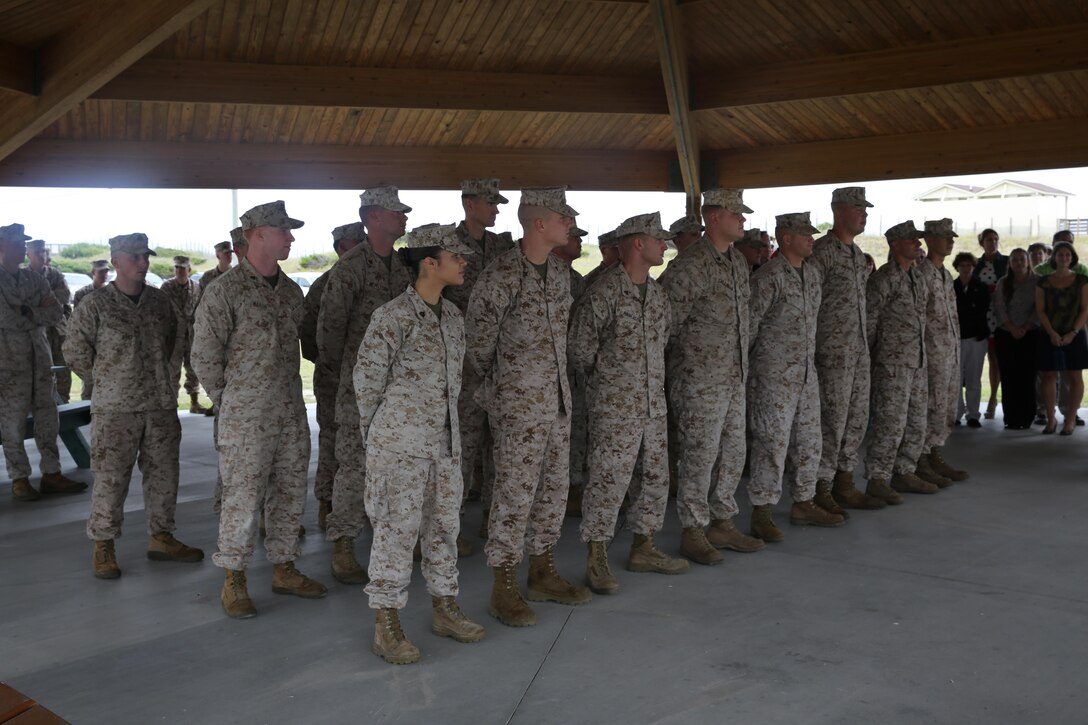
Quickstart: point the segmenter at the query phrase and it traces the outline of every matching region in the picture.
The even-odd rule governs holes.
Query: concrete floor
[[[623,585],[620,593],[577,608],[537,603],[538,626],[522,629],[505,628],[486,614],[491,575],[479,553],[461,563],[461,602],[468,615],[488,627],[485,641],[467,646],[429,633],[429,600],[417,570],[403,619],[407,635],[424,651],[421,664],[390,667],[370,652],[373,620],[362,589],[336,584],[328,573],[329,544],[316,534],[316,508],[309,502],[300,569],[330,584],[330,597],[314,602],[270,593],[270,566],[259,553],[249,584],[261,616],[247,621],[229,621],[219,607],[220,570],[213,566],[148,562],[141,497],[134,481],[118,555],[125,575],[118,581],[95,581],[90,572],[91,546],[84,534],[88,494],[23,503],[10,499],[8,482],[0,483],[0,612],[0,678],[74,723],[608,723],[1036,723],[1085,723],[1088,709],[1088,585],[1083,517],[1088,507],[1088,432],[1082,427],[1073,438],[1003,431],[999,419],[978,430],[956,429],[947,456],[972,471],[972,479],[934,496],[911,496],[904,507],[855,514],[847,526],[830,531],[786,527],[787,541],[754,555],[727,554],[724,565],[672,577],[623,571],[630,533],[622,532],[612,546],[611,560]],[[183,414],[182,481],[177,519],[179,539],[213,552],[218,521],[210,509],[215,468],[210,419]],[[558,555],[561,572],[580,577],[585,564],[576,521],[568,518]],[[680,530],[671,506],[661,547],[676,551]],[[477,503],[466,514],[466,531],[474,536],[481,514]],[[90,483],[90,471],[74,471],[65,453],[65,471]]]

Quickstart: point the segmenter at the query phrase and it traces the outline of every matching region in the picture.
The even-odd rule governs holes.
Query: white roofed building
[[[1059,220],[1067,219],[1070,193],[1044,184],[1006,179],[984,188],[975,186],[945,183],[914,197],[913,219],[920,227],[923,221],[947,217],[954,220],[956,229],[961,236],[976,235],[986,228],[993,228],[1004,237],[1031,239],[1051,236],[1059,227]]]

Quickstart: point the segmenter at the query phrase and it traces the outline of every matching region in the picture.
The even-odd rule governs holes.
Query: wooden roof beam
[[[124,69],[206,10],[215,0],[113,0],[100,3],[68,31],[52,39],[39,52],[41,75],[40,95],[20,95],[0,105],[0,159],[6,157]]]
[[[691,116],[689,81],[686,55],[683,45],[683,38],[675,0],[649,0],[650,18],[657,39],[665,91],[674,128],[678,160],[686,194],[688,211],[698,215],[700,206],[701,186],[699,175],[700,167],[700,157],[698,140]]]
[[[13,91],[23,94],[33,95],[37,91],[35,80],[36,74],[35,54],[32,50],[0,41],[0,90]]]
[[[1071,24],[1016,33],[942,42],[881,51],[805,59],[787,63],[700,73],[693,80],[692,97],[694,109],[700,110],[861,94],[1019,77],[1088,68],[1088,45],[1082,41],[1088,32],[1088,24]]]
[[[476,72],[423,69],[362,68],[168,60],[147,58],[138,62],[93,94],[94,98],[113,100],[301,106],[481,110],[543,112],[665,114],[668,110],[665,95],[657,84],[644,78]]]
[[[0,163],[0,186],[176,188],[282,188],[286,179],[295,188],[324,189],[366,188],[386,184],[415,189],[456,189],[466,177],[501,177],[508,188],[563,185],[582,190],[666,190],[669,162],[675,158],[671,152],[621,151],[587,151],[554,149],[411,147],[368,147],[337,145],[132,142],[105,142],[34,139]]]
[[[1088,117],[1025,124],[784,145],[705,153],[720,162],[723,185],[750,188],[851,182],[1056,168],[1088,166]]]

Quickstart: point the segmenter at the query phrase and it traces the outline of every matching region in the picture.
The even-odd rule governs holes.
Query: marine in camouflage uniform
[[[184,388],[191,401],[190,413],[213,415],[212,410],[203,408],[199,401],[200,382],[191,365],[191,348],[195,310],[199,301],[201,288],[199,284],[190,278],[191,263],[188,257],[179,255],[172,258],[177,277],[164,281],[160,289],[167,297],[174,308],[178,318],[178,339],[171,364],[174,370],[174,381],[178,380],[184,369]]]
[[[318,447],[318,461],[314,484],[314,493],[319,505],[319,527],[323,532],[327,527],[327,517],[331,509],[334,479],[338,467],[335,448],[337,433],[335,416],[336,408],[336,398],[339,386],[339,375],[329,376],[324,367],[318,365],[317,325],[325,288],[332,270],[330,269],[318,277],[310,286],[305,298],[305,315],[300,331],[300,340],[303,357],[314,363],[313,388],[316,400],[316,416],[319,428]],[[362,222],[356,222],[336,227],[332,232],[334,253],[340,258],[367,238]]]
[[[367,443],[366,508],[374,529],[367,590],[370,607],[376,611],[375,653],[396,664],[418,661],[419,651],[402,635],[397,612],[407,603],[414,545],[420,541],[423,574],[434,606],[433,631],[465,642],[483,638],[483,628],[468,621],[454,602],[458,593],[457,538],[463,485],[461,480],[458,399],[465,346],[463,317],[455,304],[441,296],[442,286],[459,274],[472,250],[460,242],[452,224],[421,226],[408,235],[407,247],[398,253],[406,265],[419,271],[413,286],[375,311],[358,351],[353,377],[362,433]]]
[[[928,381],[925,342],[925,326],[929,289],[921,274],[915,266],[921,233],[914,227],[913,220],[892,226],[885,234],[894,259],[875,271],[868,280],[866,293],[868,342],[873,361],[871,401],[870,436],[865,463],[869,481],[867,493],[893,504],[903,502],[897,492],[935,493],[938,487],[915,476],[914,472],[925,442]]]
[[[951,253],[956,235],[951,218],[925,221],[925,238],[928,254],[918,262],[918,270],[929,289],[926,313],[925,336],[928,381],[927,428],[923,451],[916,470],[918,476],[941,487],[947,487],[954,481],[962,481],[968,477],[967,472],[952,468],[943,460],[942,449],[956,421],[961,378],[960,347],[960,331],[956,299],[952,276],[944,266],[944,259]]]
[[[337,580],[349,584],[365,584],[367,574],[354,555],[354,541],[362,532],[366,518],[364,498],[365,482],[365,445],[359,429],[359,414],[352,377],[357,352],[374,310],[402,293],[409,283],[408,271],[392,249],[393,242],[402,235],[410,207],[400,202],[396,187],[367,189],[361,196],[360,217],[367,230],[367,239],[343,256],[330,272],[322,298],[317,327],[318,366],[323,368],[322,375],[338,381],[335,416],[337,431],[335,455],[338,465],[334,480],[331,512],[326,519],[328,540],[337,542],[332,558],[332,573]]]
[[[662,528],[668,496],[668,477],[665,384],[665,347],[672,315],[664,291],[648,274],[650,267],[662,264],[667,240],[674,236],[662,228],[659,213],[638,215],[625,220],[614,233],[620,241],[622,262],[603,273],[574,309],[568,342],[570,363],[589,378],[589,477],[583,497],[581,536],[588,546],[586,582],[595,593],[615,593],[620,585],[608,566],[608,543],[613,537],[621,504],[635,473],[638,479],[627,521],[635,537],[626,567],[632,571],[674,574],[688,570],[688,561],[668,557],[655,547],[652,536]]]
[[[821,407],[822,450],[817,483],[817,502],[831,511],[835,503],[847,508],[880,509],[886,505],[882,499],[865,495],[854,486],[854,473],[859,461],[858,452],[868,426],[871,373],[871,366],[866,327],[866,285],[869,275],[865,253],[854,243],[854,238],[864,230],[870,203],[866,200],[864,187],[843,187],[833,190],[831,205],[834,216],[833,229],[816,241],[809,265],[818,270],[822,279],[821,301],[817,321],[815,364],[819,380]]]
[[[298,572],[293,563],[299,554],[299,527],[304,509],[310,448],[310,434],[301,385],[298,329],[305,311],[302,290],[278,268],[277,260],[286,259],[293,237],[290,231],[304,224],[288,217],[282,200],[256,206],[241,216],[242,226],[250,237],[250,257],[225,274],[204,292],[196,317],[192,362],[219,411],[218,446],[223,484],[223,499],[215,564],[227,570],[221,600],[228,616],[239,618],[255,616],[256,610],[248,594],[245,572],[252,558],[262,504],[267,528],[265,547],[269,560],[274,563],[273,592],[316,598],[326,595],[325,587]]]
[[[714,189],[703,193],[703,213],[706,235],[671,262],[661,279],[672,309],[666,380],[669,402],[676,409],[678,440],[678,513],[683,529],[681,554],[698,563],[712,565],[723,561],[717,547],[749,551],[759,549],[763,544],[739,533],[731,520],[738,512],[734,496],[745,462],[745,386],[748,374],[749,320],[749,270],[745,259],[732,244],[743,236],[744,213],[752,213],[743,203],[741,189]],[[710,538],[704,528],[711,523]]]
[[[167,294],[144,283],[150,255],[146,234],[136,233],[110,238],[110,248],[118,273],[118,279],[88,297],[74,312],[64,349],[74,371],[83,379],[93,382],[91,437],[92,468],[95,478],[86,535],[94,542],[93,572],[97,578],[114,579],[122,574],[115,557],[114,540],[121,536],[124,509],[134,466],[138,464],[141,472],[148,533],[151,538],[148,553],[150,559],[195,562],[203,560],[203,551],[184,545],[173,537],[179,478],[179,453],[181,430],[177,412],[175,346],[181,343],[177,311]]]
[[[772,508],[781,499],[783,476],[788,480],[793,503],[789,517],[793,525],[840,526],[845,520],[839,515],[824,510],[814,503],[821,444],[819,384],[815,367],[816,319],[820,305],[822,281],[818,269],[806,261],[812,252],[814,227],[809,220],[809,212],[777,215],[775,233],[780,242],[780,255],[761,266],[751,277],[750,322],[750,375],[747,382],[748,425],[751,438],[749,495],[753,506],[752,533],[766,542],[780,541],[785,537],[773,522]]]
[[[509,234],[496,234],[487,228],[494,225],[500,205],[508,203],[508,199],[500,193],[500,179],[477,178],[464,180],[461,184],[462,205],[467,217],[455,227],[458,240],[473,252],[466,260],[464,283],[458,286],[448,286],[443,291],[443,296],[455,304],[462,313],[466,313],[471,293],[482,272],[500,255],[508,251],[514,246]],[[463,369],[459,408],[462,452],[461,459],[463,481],[467,491],[471,490],[479,493],[484,513],[484,521],[480,531],[483,538],[487,536],[487,518],[491,504],[494,478],[493,442],[486,414],[474,399],[481,380],[466,359]]]
[[[25,260],[27,236],[21,223],[0,227],[0,430],[8,475],[12,480],[12,495],[16,500],[36,501],[41,495],[29,482],[31,468],[24,444],[28,412],[33,414],[35,439],[41,459],[39,466],[42,473],[41,493],[72,493],[84,490],[86,485],[66,478],[61,474],[57,441],[59,426],[57,407],[53,397],[54,384],[51,372],[52,359],[46,329],[62,323],[63,311],[44,278],[32,270],[18,267]]]
[[[72,379],[64,357],[62,347],[67,331],[67,324],[72,312],[71,294],[63,273],[46,263],[48,255],[44,240],[32,240],[27,244],[29,268],[42,276],[50,287],[54,297],[62,308],[63,316],[60,324],[45,328],[50,347],[53,366],[65,366],[65,369],[54,373],[56,392],[60,403],[69,403]]]
[[[571,485],[566,511],[567,515],[580,516],[582,507],[582,493],[587,473],[588,430],[587,387],[588,381],[584,371],[568,363],[567,372],[572,398],[570,460]],[[584,276],[573,268],[573,262],[581,256],[582,238],[589,233],[573,225],[568,233],[567,243],[551,252],[569,273],[572,301],[572,314],[585,290]]]
[[[199,283],[202,291],[207,289],[214,281],[231,269],[231,256],[234,250],[234,243],[228,241],[224,241],[214,245],[214,249],[218,265],[202,273]],[[232,240],[236,238],[241,239],[241,228],[239,227],[231,231]]]
[[[511,627],[535,624],[535,615],[521,596],[516,580],[516,569],[526,549],[530,556],[529,599],[579,604],[592,598],[588,590],[572,585],[556,573],[552,551],[559,538],[569,487],[569,448],[571,399],[566,370],[566,337],[571,302],[569,274],[549,252],[565,243],[576,212],[566,202],[564,188],[523,189],[519,216],[525,233],[520,245],[496,259],[482,274],[472,294],[466,319],[467,355],[483,381],[475,399],[488,414],[495,440],[496,483],[490,516],[490,535],[484,552],[495,574],[489,612]]]
[[[672,241],[674,246],[678,253],[682,253],[701,238],[704,228],[699,219],[695,214],[688,214],[673,222],[669,227],[669,231],[675,235]]]

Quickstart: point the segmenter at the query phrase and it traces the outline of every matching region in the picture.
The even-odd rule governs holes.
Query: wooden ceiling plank
[[[875,52],[807,59],[800,61],[701,74],[693,79],[693,102],[696,109],[772,103],[811,98],[828,97],[971,82],[1088,68],[1088,45],[1079,41],[1088,31],[1088,25],[1073,25],[1032,30],[1002,35],[935,43]]]
[[[690,96],[688,72],[682,32],[674,0],[650,0],[650,16],[657,40],[665,90],[673,125],[678,159],[687,199],[688,212],[698,214],[701,194],[699,144],[690,115]]]
[[[382,68],[358,68],[188,61],[148,59],[137,64],[93,94],[95,98],[114,100],[158,100],[174,102],[235,102],[262,105],[296,105],[487,110],[554,111],[605,113],[666,113],[666,97],[655,83],[639,77],[605,77]]]
[[[34,95],[37,90],[35,80],[35,54],[33,50],[9,43],[0,41],[0,90],[16,92],[27,95]]]
[[[0,163],[0,184],[180,188],[281,188],[287,178],[298,188],[365,188],[391,183],[409,189],[456,189],[464,177],[501,175],[507,188],[575,183],[582,190],[666,189],[668,153],[535,150],[317,146],[313,145],[161,143],[141,144],[137,153],[131,144],[108,142],[86,144],[36,139],[18,154]]]
[[[1082,132],[1088,117],[1012,126],[992,126],[948,132],[943,131],[741,149],[724,152],[706,151],[706,156],[719,160],[723,185],[748,188],[923,177],[1084,166],[1088,164],[1088,136]]]
[[[90,15],[41,49],[40,55],[42,78],[41,95],[16,98],[0,106],[0,158],[7,156],[146,53],[206,10],[216,0],[114,0],[108,7],[95,9]]]

